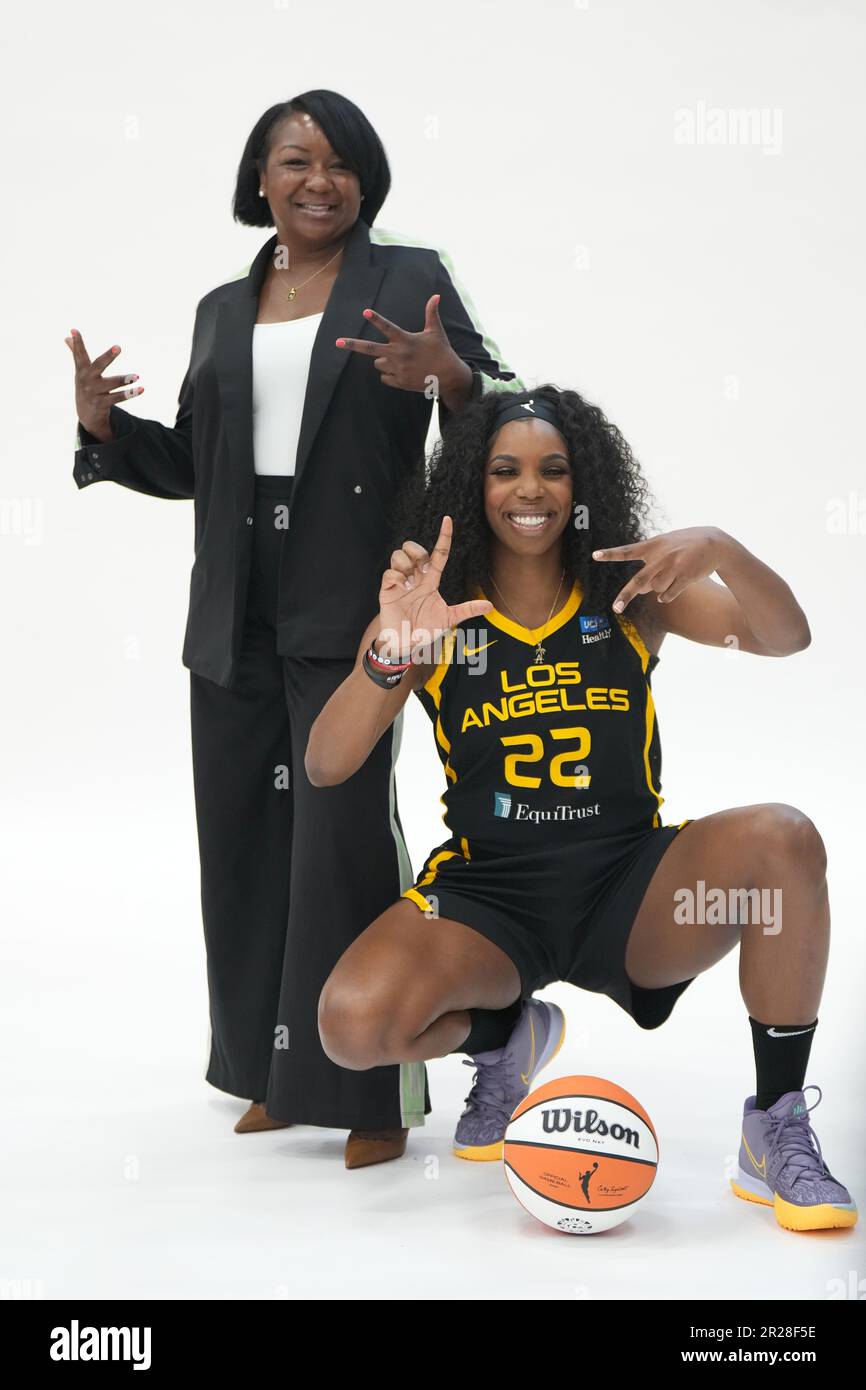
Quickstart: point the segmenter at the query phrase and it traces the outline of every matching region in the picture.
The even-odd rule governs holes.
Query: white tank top
[[[253,325],[253,431],[254,469],[256,474],[294,474],[312,347],[322,316],[322,312],[286,322]]]

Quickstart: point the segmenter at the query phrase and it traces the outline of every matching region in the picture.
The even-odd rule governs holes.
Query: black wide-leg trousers
[[[305,776],[304,755],[311,725],[333,691],[351,671],[354,661],[276,654],[276,614],[280,549],[287,532],[279,523],[290,503],[291,478],[257,477],[252,569],[239,670],[232,690],[191,672],[191,723],[195,798],[201,867],[201,896],[207,959],[211,1038],[206,1080],[221,1090],[245,1099],[264,1100],[270,1117],[299,1124],[367,1129],[422,1125],[431,1105],[423,1062],[351,1072],[332,1063],[322,1049],[317,1026],[318,999],[326,979],[346,947],[414,881],[397,809],[394,770],[402,726],[401,714],[361,768],[339,787],[314,788]]]

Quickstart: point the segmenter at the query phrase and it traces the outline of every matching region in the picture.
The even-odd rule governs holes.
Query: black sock
[[[470,1010],[471,1026],[470,1032],[466,1039],[452,1051],[472,1055],[501,1048],[505,1045],[518,1020],[524,1000],[518,998],[512,1004],[501,1010],[490,1010],[474,1009]]]
[[[771,1025],[760,1022],[749,1016],[752,1033],[756,1071],[756,1109],[766,1110],[785,1093],[803,1088],[812,1041],[818,1020],[811,1024]]]

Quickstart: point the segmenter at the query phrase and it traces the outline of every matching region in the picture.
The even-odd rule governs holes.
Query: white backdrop
[[[118,341],[120,370],[138,371],[147,390],[130,410],[172,424],[198,297],[248,264],[267,235],[231,222],[230,194],[245,135],[267,105],[318,85],[344,92],[365,110],[386,143],[395,182],[378,224],[446,248],[487,329],[525,380],[575,387],[602,405],[642,459],[670,526],[713,523],[731,532],[787,577],[813,625],[810,650],[778,662],[667,641],[654,683],[663,743],[666,822],[758,800],[790,801],[816,820],[828,846],[835,936],[808,1077],[826,1092],[813,1120],[832,1170],[864,1200],[862,597],[866,515],[862,436],[864,75],[866,13],[854,0],[670,0],[395,3],[153,3],[126,16],[104,1],[71,8],[51,0],[7,23],[2,142],[6,179],[3,487],[3,1057],[5,1251],[0,1266],[4,1296],[669,1298],[850,1296],[866,1269],[858,1231],[815,1241],[781,1232],[768,1211],[735,1200],[726,1189],[744,1096],[754,1088],[751,1040],[734,955],[690,987],[663,1029],[645,1034],[607,999],[556,986],[571,1027],[555,1071],[604,1074],[635,1092],[656,1121],[663,1159],[651,1200],[618,1232],[588,1244],[547,1234],[511,1199],[497,1166],[458,1163],[449,1138],[472,1075],[455,1056],[429,1065],[434,1111],[400,1162],[346,1174],[340,1133],[309,1128],[238,1138],[231,1127],[243,1107],[203,1082],[207,1017],[189,741],[188,676],[180,661],[192,551],[192,503],[158,501],[107,484],[80,495],[72,479],[75,420],[68,329],[79,328],[92,355]],[[398,774],[399,802],[414,865],[441,839],[441,772],[424,713],[410,702]]]

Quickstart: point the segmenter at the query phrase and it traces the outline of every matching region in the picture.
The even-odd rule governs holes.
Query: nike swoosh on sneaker
[[[757,1172],[766,1180],[766,1152],[760,1162],[756,1160],[743,1134],[742,1139],[743,1143],[749,1158],[753,1164]]]

